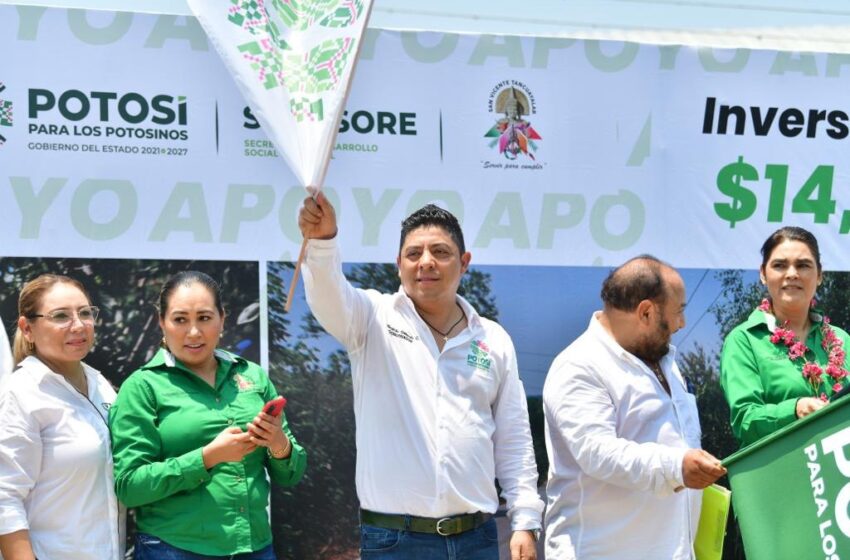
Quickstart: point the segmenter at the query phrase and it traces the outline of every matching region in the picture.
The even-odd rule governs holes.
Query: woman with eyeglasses
[[[18,303],[19,316],[13,345],[16,368],[0,393],[0,551],[5,560],[119,560],[123,555],[124,515],[114,493],[113,466],[107,422],[109,409],[116,395],[109,382],[98,372],[82,361],[92,348],[98,309],[92,305],[85,289],[78,281],[64,276],[44,274],[27,283],[21,291]]]

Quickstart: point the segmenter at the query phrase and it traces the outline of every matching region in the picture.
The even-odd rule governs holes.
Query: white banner
[[[389,261],[397,252],[399,223],[409,212],[430,200],[440,201],[460,216],[476,264],[610,265],[647,251],[682,267],[750,268],[762,239],[782,224],[802,225],[818,235],[827,269],[850,269],[850,253],[843,250],[850,227],[850,166],[846,161],[850,105],[846,100],[850,56],[742,50],[705,50],[610,42],[368,31],[324,188],[339,210],[344,256],[351,262]],[[195,19],[188,17],[0,6],[0,255],[259,260],[294,260],[300,243],[295,214],[305,192],[259,128]]]

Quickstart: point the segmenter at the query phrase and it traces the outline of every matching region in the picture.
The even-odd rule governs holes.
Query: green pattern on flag
[[[265,89],[271,89],[283,86],[292,93],[316,96],[291,99],[290,106],[291,113],[299,122],[305,119],[320,121],[324,118],[322,93],[336,88],[353,56],[356,41],[352,38],[326,40],[304,52],[299,52],[285,39],[285,30],[302,32],[316,25],[329,28],[344,28],[354,24],[363,13],[363,0],[273,0],[269,3],[256,0],[231,0],[232,5],[228,14],[229,21],[256,36],[258,40],[240,44],[238,48]]]

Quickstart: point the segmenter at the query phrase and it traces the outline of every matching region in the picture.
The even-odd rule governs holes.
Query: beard
[[[636,356],[645,362],[658,363],[665,356],[669,353],[669,345],[671,334],[668,321],[660,318],[657,327],[653,333],[649,334],[636,345],[632,352]]]

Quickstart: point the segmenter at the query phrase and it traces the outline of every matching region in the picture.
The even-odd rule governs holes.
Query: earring
[[[34,353],[35,351],[35,346],[34,342],[29,341],[27,344],[28,344],[28,350],[30,353]]]
[[[160,346],[165,349],[167,349],[167,345],[165,337],[163,336],[161,340]]]

